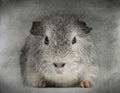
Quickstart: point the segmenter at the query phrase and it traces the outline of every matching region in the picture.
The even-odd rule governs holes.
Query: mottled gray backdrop
[[[54,92],[61,93],[59,92],[74,93],[120,93],[120,39],[120,6],[120,0],[4,0],[0,1],[0,93],[45,93],[47,92],[52,93]],[[96,83],[94,87],[89,89],[75,88],[48,88],[40,89],[23,86],[22,81],[21,74],[20,76],[19,58],[20,50],[22,47],[24,43],[25,38],[29,35],[29,31],[31,26],[32,21],[41,16],[50,14],[57,11],[63,11],[69,13],[73,13],[79,15],[82,20],[86,21],[89,26],[93,27],[93,32],[92,30],[91,35],[94,40],[96,44],[99,56],[99,61],[97,62],[99,66],[100,70],[98,74],[98,79],[97,77]]]

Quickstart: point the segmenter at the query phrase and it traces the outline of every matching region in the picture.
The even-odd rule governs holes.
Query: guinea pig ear
[[[84,32],[86,34],[90,33],[92,29],[92,28],[87,26],[87,24],[83,21],[78,20],[76,21],[77,23],[81,28]]]
[[[32,23],[32,27],[30,31],[32,35],[40,35],[41,34],[41,30],[43,30],[42,22],[40,21],[35,21]]]

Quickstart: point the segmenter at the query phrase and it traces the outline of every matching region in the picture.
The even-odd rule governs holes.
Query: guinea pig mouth
[[[59,68],[55,69],[55,70],[57,74],[62,74],[63,73],[63,69],[62,68]]]

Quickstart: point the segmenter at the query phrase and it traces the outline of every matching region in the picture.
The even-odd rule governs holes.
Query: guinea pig
[[[97,57],[96,48],[92,38],[89,33],[91,32],[92,28],[87,26],[85,22],[80,20],[80,18],[74,15],[60,14],[56,14],[58,15],[52,14],[54,15],[45,16],[41,18],[37,21],[34,21],[30,30],[30,35],[27,37],[20,56],[20,65],[24,83],[29,86],[41,88],[42,87],[73,87],[75,86],[83,88],[88,88],[93,86],[94,84],[95,79],[97,75],[98,67],[96,61],[97,63]]]

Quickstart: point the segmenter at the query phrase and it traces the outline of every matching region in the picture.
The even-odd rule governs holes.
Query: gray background
[[[39,93],[37,92],[44,93],[48,92],[51,93],[56,92],[61,93],[59,92],[74,93],[120,93],[120,58],[119,60],[120,52],[120,20],[120,16],[119,18],[120,12],[119,13],[120,8],[120,4],[119,0],[2,0],[4,1],[0,1],[0,93]],[[23,86],[22,82],[22,78],[20,74],[19,59],[19,57],[20,51],[24,43],[25,38],[29,35],[29,29],[30,31],[32,21],[33,21],[40,16],[48,15],[57,11],[62,11],[79,15],[82,20],[86,21],[89,26],[93,27],[93,30],[90,35],[91,35],[94,40],[96,44],[99,56],[99,61],[97,62],[99,66],[100,71],[99,71],[95,86],[94,87],[89,89],[75,88],[46,88],[40,89]]]

